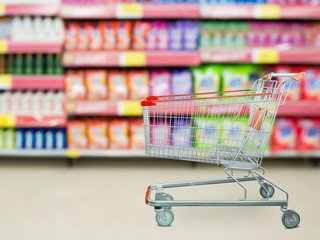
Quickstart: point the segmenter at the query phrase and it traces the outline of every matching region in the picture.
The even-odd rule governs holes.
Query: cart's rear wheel
[[[273,186],[268,184],[267,186],[268,190],[268,192],[262,187],[260,187],[260,193],[263,198],[267,198],[269,197],[269,198],[273,196],[275,191]],[[269,192],[269,196],[268,195]]]
[[[300,222],[300,218],[299,214],[294,211],[290,211],[292,212],[292,219],[290,220],[285,213],[283,214],[282,218],[282,222],[285,227],[289,229],[294,228],[298,226]]]
[[[156,222],[157,222],[159,226],[170,226],[172,223],[174,219],[174,216],[173,212],[169,209],[164,209],[164,216],[163,216],[156,214]]]

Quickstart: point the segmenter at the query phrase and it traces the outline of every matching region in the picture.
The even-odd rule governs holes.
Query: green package
[[[204,21],[200,22],[200,27],[201,31],[199,43],[200,47],[200,49],[210,49],[212,47],[211,44],[211,37],[212,39],[211,30],[211,24],[208,22],[202,22]]]
[[[238,117],[236,121],[232,118],[235,116],[231,116],[229,117],[225,117],[225,118],[221,120],[221,129],[222,127],[221,134],[221,139],[220,143],[223,145],[236,147],[240,147],[242,145],[244,138],[247,125],[248,121],[248,116],[242,116]]]
[[[194,119],[194,147],[196,148],[208,150],[208,149],[212,149],[215,147],[214,146],[218,145],[220,141],[221,131],[221,119],[219,118],[208,118],[206,117],[202,118],[198,117]]]
[[[194,89],[194,93],[212,92],[216,92],[220,90],[220,66],[218,65],[206,65],[208,66],[193,67],[192,70],[194,85],[193,83]]]

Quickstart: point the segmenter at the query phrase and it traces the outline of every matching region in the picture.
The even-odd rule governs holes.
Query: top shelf
[[[53,16],[58,15],[60,7],[60,4],[10,4],[6,5],[4,4],[0,4],[0,16],[4,16],[25,15],[29,15],[36,16],[34,15],[47,16]]]
[[[118,4],[63,4],[60,9],[60,17],[67,19],[100,19],[104,18],[115,19],[160,19],[158,18],[167,19],[251,19],[320,19],[320,6],[309,6],[299,5],[294,6],[267,5],[261,5],[257,4],[253,5],[243,5],[239,4],[233,5],[210,5],[188,4],[162,4],[120,3]]]

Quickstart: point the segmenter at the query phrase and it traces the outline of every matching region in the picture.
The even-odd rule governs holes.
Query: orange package
[[[84,83],[84,75],[83,71],[67,71],[66,75],[65,76],[65,80],[66,96],[70,99],[81,99],[85,98],[86,94],[86,89]]]
[[[112,99],[116,100],[119,99],[128,99],[128,92],[127,75],[125,71],[119,71],[113,70],[115,71],[110,71],[108,74],[108,80],[109,98]]]
[[[132,70],[128,72],[128,82],[130,95],[130,99],[141,99],[145,97],[149,94],[149,72],[146,70]]]
[[[118,21],[116,25],[117,37],[117,41],[116,48],[119,50],[127,50],[131,48],[132,30],[132,25],[130,21]]]
[[[110,148],[113,149],[128,149],[129,141],[129,130],[128,121],[125,119],[114,119],[109,122],[109,130]]]
[[[143,50],[147,48],[147,37],[150,31],[151,27],[151,23],[147,21],[135,21],[133,27],[133,43],[132,45],[133,49],[138,50]]]
[[[87,36],[88,34],[89,48],[91,50],[98,50],[102,49],[102,35],[100,27],[99,28],[99,23],[95,22],[91,23],[87,23],[86,26]]]
[[[70,22],[72,23],[67,23],[65,26],[65,36],[64,45],[65,49],[70,50],[75,50],[77,47],[77,39],[79,28],[79,27],[78,23],[74,22]]]
[[[145,148],[144,133],[143,119],[139,118],[140,119],[132,119],[130,122],[130,145],[132,149],[143,149]]]
[[[81,22],[77,25],[78,29],[76,37],[77,41],[77,45],[76,49],[79,50],[87,50],[89,47],[89,41],[88,34],[86,26],[88,25],[88,23],[82,22]]]
[[[67,130],[67,136],[68,148],[83,149],[87,148],[87,144],[88,142],[86,132],[86,125],[85,121],[71,121],[68,123]]]
[[[109,50],[114,50],[116,49],[117,37],[117,26],[116,22],[110,21],[103,21],[99,23],[99,26],[102,39],[102,49]]]
[[[107,83],[107,72],[104,70],[87,70],[85,74],[85,84],[87,91],[87,95],[89,99],[103,99],[107,98],[108,94]]]
[[[109,141],[108,140],[108,122],[103,120],[92,120],[87,122],[87,131],[88,141],[88,145],[90,149],[106,149],[108,146]]]

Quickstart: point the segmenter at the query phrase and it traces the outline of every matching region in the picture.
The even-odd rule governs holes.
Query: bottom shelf
[[[124,157],[133,158],[142,157],[147,158],[144,150],[83,150],[68,149],[38,150],[34,150],[30,149],[26,150],[20,150],[14,149],[16,150],[0,150],[0,157],[67,157],[71,158],[88,157],[105,157],[109,158],[111,157],[115,158],[117,157],[121,158]],[[305,157],[320,158],[320,150],[318,151],[306,151],[302,152],[292,151],[283,151],[266,153],[264,157],[267,158],[303,158]]]

